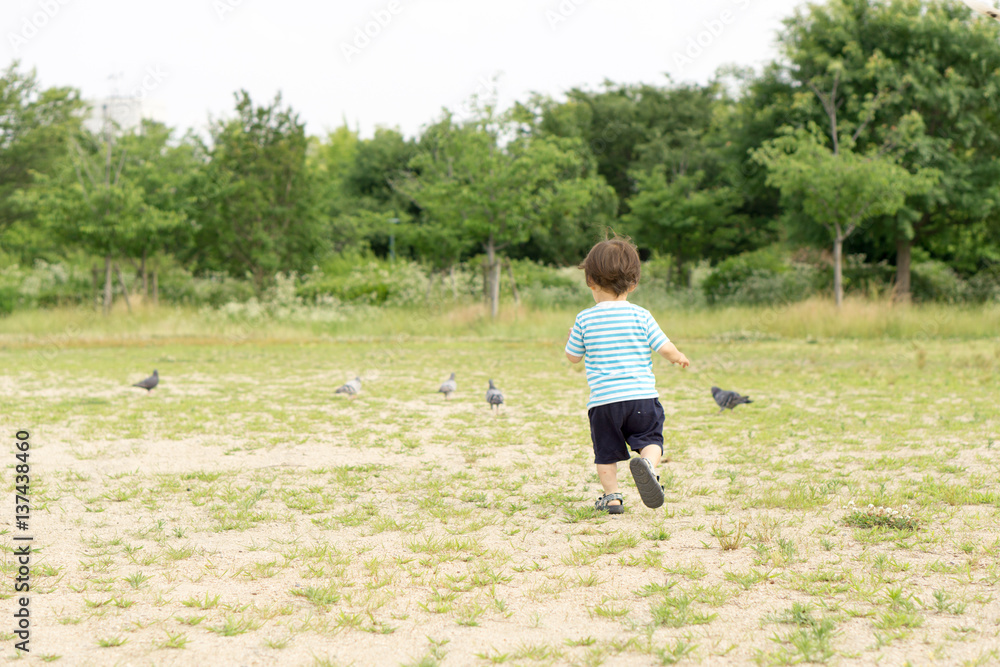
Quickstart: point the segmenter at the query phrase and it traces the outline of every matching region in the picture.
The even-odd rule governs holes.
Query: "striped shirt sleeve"
[[[567,353],[577,357],[581,357],[585,355],[585,350],[583,336],[583,331],[578,318],[575,321],[565,348]]]
[[[666,343],[670,341],[662,331],[652,315],[647,312],[647,341],[653,352],[657,351]]]

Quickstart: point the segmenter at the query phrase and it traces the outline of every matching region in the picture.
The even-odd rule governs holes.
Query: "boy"
[[[640,455],[630,460],[630,470],[641,499],[648,508],[661,507],[665,495],[655,470],[662,457],[664,413],[655,386],[650,350],[685,368],[689,366],[689,360],[669,341],[648,311],[627,301],[628,294],[636,289],[640,278],[640,261],[636,248],[627,237],[616,237],[596,243],[581,265],[597,305],[578,313],[565,348],[566,355],[571,364],[584,360],[591,393],[587,406],[598,477],[604,491],[595,504],[595,509],[613,514],[623,514],[623,497],[618,491],[617,462],[630,459],[629,446]]]

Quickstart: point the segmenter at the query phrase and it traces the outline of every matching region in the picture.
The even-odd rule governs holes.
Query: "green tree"
[[[35,212],[44,229],[67,246],[78,246],[93,254],[104,258],[105,277],[103,303],[105,315],[110,311],[113,295],[113,261],[127,255],[138,243],[141,236],[173,219],[175,214],[150,204],[142,187],[125,173],[126,152],[108,130],[103,140],[85,132],[75,144],[75,155],[64,160],[57,172],[52,175],[37,174],[33,186],[19,193],[20,202]]]
[[[192,138],[188,137],[178,143],[172,141],[173,131],[164,124],[151,120],[143,120],[138,128],[123,135],[117,141],[122,158],[121,162],[122,172],[128,180],[142,191],[145,210],[125,248],[128,259],[137,258],[139,262],[137,269],[142,282],[143,295],[149,296],[148,257],[157,252],[181,254],[191,245],[190,215],[194,205],[192,188],[203,166]]]
[[[236,118],[215,122],[211,128],[212,147],[206,149],[209,161],[200,184],[195,256],[200,268],[224,270],[235,276],[249,275],[259,291],[279,272],[290,271],[309,271],[324,251],[324,221],[320,204],[321,189],[307,161],[308,145],[304,125],[290,108],[282,108],[280,94],[268,106],[255,106],[246,91],[236,94]]]
[[[34,70],[26,73],[19,70],[19,64],[16,60],[0,77],[0,238],[4,247],[10,249],[12,245],[22,245],[32,255],[44,241],[45,237],[34,223],[34,209],[20,205],[24,198],[13,196],[16,192],[33,187],[33,173],[53,175],[69,153],[72,137],[80,131],[82,103],[78,91],[71,88],[51,88],[40,91]],[[11,230],[19,224],[19,230]]]
[[[643,240],[643,244],[671,255],[674,259],[678,275],[684,284],[688,282],[685,266],[689,260],[707,259],[718,260],[734,253],[747,233],[747,220],[736,211],[742,200],[738,192],[727,186],[704,187],[705,173],[700,171],[690,174],[679,174],[668,179],[666,166],[662,165],[649,170],[636,172],[637,193],[629,199],[630,212],[622,218],[630,234]]]
[[[453,248],[466,244],[480,246],[486,253],[486,289],[493,318],[498,314],[501,263],[498,253],[511,245],[526,242],[534,228],[557,210],[571,216],[590,202],[587,195],[594,185],[581,176],[585,170],[579,140],[537,137],[517,131],[517,125],[510,115],[498,116],[487,106],[472,120],[458,124],[450,113],[428,129],[421,141],[421,152],[411,161],[409,173],[394,184],[397,189],[409,196],[427,218],[443,228],[441,233],[453,238]]]
[[[826,124],[832,108],[836,129],[830,136],[849,138],[858,151],[887,150],[912,174],[924,169],[936,169],[941,176],[933,186],[910,193],[902,206],[878,220],[873,235],[894,245],[897,269],[896,288],[899,298],[908,298],[911,248],[917,243],[951,261],[964,261],[956,253],[966,253],[965,265],[975,265],[977,256],[996,255],[998,250],[987,245],[961,241],[984,237],[985,229],[1000,213],[1000,119],[995,102],[1000,94],[1000,34],[996,22],[971,17],[970,10],[961,3],[932,0],[834,0],[806,5],[786,21],[781,41],[787,64],[786,79],[799,87],[801,107],[811,106],[813,121]]]
[[[911,174],[888,158],[880,154],[861,155],[835,142],[833,150],[824,146],[813,133],[801,130],[768,142],[754,153],[754,157],[768,169],[767,183],[781,191],[783,203],[790,209],[800,209],[804,217],[794,219],[822,227],[833,246],[835,299],[838,308],[843,302],[842,258],[844,241],[870,221],[878,216],[895,214],[903,205],[907,196],[929,189],[937,179],[937,173]]]

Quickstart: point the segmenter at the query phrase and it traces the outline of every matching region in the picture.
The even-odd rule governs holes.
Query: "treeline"
[[[212,123],[207,140],[145,120],[140,128],[92,133],[83,127],[84,104],[73,88],[40,89],[34,74],[13,63],[0,80],[0,263],[29,265],[36,260],[99,263],[106,308],[125,265],[133,268],[148,293],[151,267],[167,263],[199,276],[223,274],[244,279],[260,294],[281,273],[309,274],[344,254],[413,258],[431,272],[449,273],[475,259],[482,270],[483,292],[496,310],[503,270],[514,259],[566,267],[578,262],[605,227],[634,236],[644,255],[668,258],[673,285],[688,285],[693,267],[723,263],[732,276],[794,275],[791,252],[777,258],[772,247],[821,249],[814,262],[828,265],[838,304],[845,288],[844,264],[889,267],[896,298],[909,298],[912,262],[932,260],[961,278],[1000,285],[1000,85],[1000,35],[996,23],[975,18],[962,3],[921,0],[834,0],[804,7],[784,22],[780,59],[758,71],[726,67],[709,85],[607,83],[598,90],[571,89],[558,99],[537,94],[503,111],[480,99],[460,111],[446,111],[412,139],[384,127],[365,139],[345,125],[323,137],[307,137],[302,119],[279,98],[261,104],[240,91],[232,117]]]

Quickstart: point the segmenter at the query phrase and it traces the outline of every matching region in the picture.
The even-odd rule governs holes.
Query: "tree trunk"
[[[843,299],[842,253],[843,239],[838,236],[834,242],[833,256],[834,262],[834,288],[836,307],[841,307]]]
[[[115,263],[115,272],[116,272],[122,289],[123,295],[129,314],[133,313],[132,312],[129,296],[129,293],[119,266]]]
[[[501,270],[501,265],[500,261],[495,259],[493,265],[491,287],[491,318],[496,319],[498,315],[500,292]]]
[[[143,296],[144,300],[149,297],[148,288],[147,259],[147,251],[144,247],[141,260],[141,270],[142,282]]]
[[[519,305],[520,301],[515,278],[512,270],[512,266],[509,260],[506,260],[505,263],[508,274],[510,281],[515,304]]]
[[[110,314],[113,296],[112,273],[111,255],[106,255],[105,260],[105,278],[104,287],[103,310],[105,315]]]
[[[158,305],[158,275],[156,271],[152,271],[153,301],[154,305]]]
[[[897,256],[896,273],[896,282],[894,292],[894,301],[902,303],[909,302],[911,297],[911,254],[913,241],[909,239],[902,233],[898,233],[896,241]]]
[[[100,268],[96,265],[92,267],[92,304],[96,307],[100,300]]]
[[[491,233],[486,246],[487,254],[487,270],[490,307],[491,311],[491,316],[494,320],[498,314],[500,277],[500,265],[497,259],[494,238]]]

